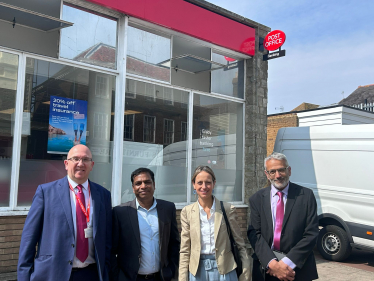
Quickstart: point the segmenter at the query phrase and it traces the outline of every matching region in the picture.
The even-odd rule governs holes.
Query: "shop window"
[[[173,98],[173,89],[169,88],[164,88],[164,104],[169,105],[174,105]]]
[[[127,73],[129,73],[151,78],[163,81],[170,82],[170,68],[166,65],[162,65],[162,62],[170,59],[171,46],[171,42],[170,38],[165,37],[130,26],[128,27],[127,64]]]
[[[74,23],[73,26],[66,28],[61,31],[60,48],[60,57],[86,63],[114,69],[116,68],[116,52],[117,30],[117,22],[115,19],[89,12],[75,7],[65,3],[63,7],[62,19]]]
[[[134,139],[134,128],[135,114],[127,114],[126,116],[125,114],[124,125],[124,140],[133,141]]]
[[[187,134],[188,130],[187,122],[183,122],[182,120],[181,125],[181,141],[186,141],[188,136]]]
[[[219,63],[227,65],[226,67],[212,71],[211,74],[211,92],[217,93],[229,96],[240,98],[244,98],[244,60],[235,60],[225,56],[216,53],[212,53],[212,60]]]
[[[211,76],[210,68],[212,64],[206,62],[211,60],[211,50],[209,47],[203,46],[195,42],[177,36],[173,36],[172,59],[170,63],[173,67],[171,70],[171,84],[174,85],[206,92],[210,92],[210,74]]]
[[[94,138],[98,140],[108,140],[108,132],[107,128],[109,127],[109,115],[105,113],[96,113],[95,111],[94,116]]]
[[[101,75],[97,74],[99,75],[96,75],[96,82],[95,93],[96,97],[104,98],[105,99],[109,99],[109,93],[108,88],[109,84],[108,82],[109,78],[107,76]]]
[[[193,123],[193,138],[192,147],[193,151],[192,166],[192,171],[199,165],[208,165],[213,169],[216,175],[217,179],[215,190],[215,195],[219,198],[225,201],[242,201],[243,149],[243,104],[203,95],[194,94]]]
[[[2,71],[0,78],[0,207],[5,207],[9,206],[12,159],[13,136],[14,128],[14,118],[16,98],[17,84],[18,76],[17,78],[19,60],[17,55],[11,54],[4,52],[0,52],[0,68]],[[27,116],[26,116],[25,125],[27,131]]]
[[[144,142],[150,143],[154,143],[155,141],[156,120],[156,117],[152,116],[144,116]]]
[[[173,143],[174,141],[174,120],[166,119],[164,119],[164,145],[168,145]]]
[[[125,91],[126,98],[131,98],[135,99],[136,97],[136,89],[137,81],[133,80],[127,80],[126,83],[126,93]]]
[[[121,201],[126,202],[135,198],[132,190],[130,178],[131,172],[140,167],[147,167],[154,171],[156,184],[155,197],[171,201],[176,203],[187,201],[187,151],[188,143],[187,138],[182,140],[182,132],[180,126],[181,122],[184,122],[187,129],[188,115],[188,92],[170,87],[166,87],[154,84],[136,81],[136,99],[126,99],[124,143],[122,191]],[[174,106],[166,105],[164,92],[169,93],[172,88]],[[153,99],[147,94],[146,89],[153,89],[155,94]],[[132,79],[127,79],[126,84],[131,84]],[[186,107],[182,108],[181,103],[186,103]]]
[[[29,116],[29,132],[22,135],[18,195],[17,206],[29,206],[35,193],[37,186],[44,182],[49,182],[61,178],[66,175],[63,162],[72,146],[79,143],[86,144],[91,150],[95,164],[94,171],[90,175],[90,180],[98,183],[110,190],[112,175],[112,151],[114,111],[115,80],[114,76],[104,74],[79,68],[31,58],[27,58],[25,81],[24,103],[23,112]]]

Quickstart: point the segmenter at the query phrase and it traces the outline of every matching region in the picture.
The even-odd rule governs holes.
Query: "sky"
[[[267,26],[274,30],[278,29],[284,31],[287,39],[282,47],[287,52],[285,57],[269,60],[268,65],[268,114],[280,113],[283,106],[283,112],[290,111],[304,102],[325,106],[337,103],[350,94],[359,86],[374,84],[374,1],[370,0],[283,0],[279,1],[267,0],[208,0],[209,2]]]

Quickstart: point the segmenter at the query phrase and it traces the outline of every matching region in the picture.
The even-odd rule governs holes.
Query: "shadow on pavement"
[[[368,251],[363,250],[353,249],[351,254],[349,258],[342,262],[334,262],[340,264],[368,271],[374,272],[374,252]],[[328,262],[332,262],[332,261],[325,260],[320,254],[316,248],[315,247],[314,252],[317,264],[320,264]]]

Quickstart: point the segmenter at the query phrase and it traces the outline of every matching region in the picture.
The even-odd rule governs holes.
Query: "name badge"
[[[85,236],[85,238],[92,238],[93,236],[93,231],[92,227],[88,226],[85,230],[84,228]]]

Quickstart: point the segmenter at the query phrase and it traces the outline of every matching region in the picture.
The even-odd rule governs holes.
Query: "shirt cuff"
[[[276,260],[276,258],[272,258],[274,259],[271,259],[267,265],[266,269],[269,269],[269,265],[272,260]]]
[[[286,264],[293,269],[297,268],[296,267],[296,266],[288,257],[284,257],[283,259],[282,257],[282,261]]]

